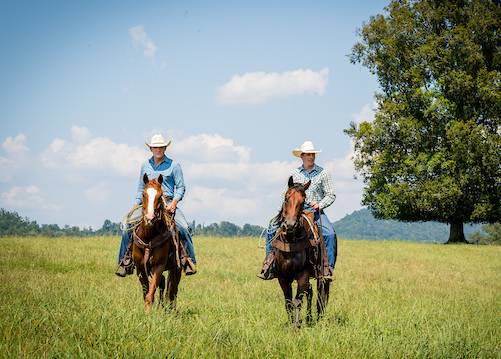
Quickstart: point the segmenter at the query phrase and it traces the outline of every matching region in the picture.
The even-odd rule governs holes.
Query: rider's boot
[[[186,260],[184,268],[185,274],[186,275],[193,275],[197,273],[196,265],[192,260],[191,258],[187,257]]]
[[[197,270],[196,265],[189,255],[188,256],[188,251],[186,250],[186,246],[183,241],[179,241],[180,249],[181,254],[180,252],[181,267],[187,276],[190,275],[196,274]]]
[[[328,260],[326,248],[324,244],[322,243],[321,247],[322,255],[320,256],[321,260],[321,265],[320,263],[321,269],[321,276],[324,280],[331,281],[334,279],[333,274],[334,274],[334,270],[333,266],[329,265]]]
[[[134,268],[134,263],[132,257],[132,241],[129,241],[125,254],[118,266],[115,272],[116,275],[120,277],[124,277],[128,275],[133,274]]]
[[[270,251],[266,256],[262,266],[262,268],[260,272],[257,276],[262,279],[265,280],[270,280],[276,278],[275,274],[274,261],[275,256],[273,251]]]

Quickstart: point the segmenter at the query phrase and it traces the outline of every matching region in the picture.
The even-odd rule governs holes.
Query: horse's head
[[[143,177],[144,185],[142,204],[143,219],[146,226],[151,226],[155,218],[160,218],[161,216],[163,203],[162,198],[163,193],[161,185],[163,178],[161,174],[157,179],[148,179],[146,172]]]
[[[291,175],[288,182],[288,189],[285,194],[284,204],[282,208],[282,216],[284,221],[282,224],[285,228],[287,232],[291,231],[298,227],[300,220],[302,211],[306,196],[306,190],[309,188],[311,181],[309,181],[303,185],[299,183],[294,183]]]

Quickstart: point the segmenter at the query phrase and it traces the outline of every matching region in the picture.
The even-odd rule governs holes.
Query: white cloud
[[[191,190],[187,203],[185,207],[185,212],[191,217],[197,214],[202,214],[206,218],[217,218],[227,220],[235,220],[240,221],[246,218],[253,218],[260,205],[258,197],[253,196],[248,193],[246,196],[239,193],[232,193],[228,189],[222,188],[217,189],[200,186],[194,186]]]
[[[189,162],[184,165],[186,175],[204,183],[216,183],[233,182],[239,185],[248,185],[252,184],[256,186],[263,185],[277,184],[282,183],[285,185],[287,175],[296,164],[291,162],[286,162],[272,161],[274,162],[257,163],[227,162],[201,163]]]
[[[137,25],[129,29],[129,33],[131,38],[133,42],[136,47],[140,47],[143,49],[143,53],[146,58],[153,60],[155,56],[157,49],[156,45],[148,35],[144,29],[143,25]]]
[[[71,131],[71,135],[74,142],[81,143],[87,142],[90,139],[91,135],[90,131],[85,127],[73,126],[72,125]]]
[[[236,145],[233,140],[221,136],[217,134],[200,134],[187,137],[175,143],[170,152],[177,156],[176,157],[186,161],[209,162],[233,161],[246,162],[250,159],[250,149],[240,145]]]
[[[261,162],[252,160],[250,148],[221,135],[202,133],[188,136],[176,134],[167,155],[182,164],[187,191],[181,205],[188,219],[194,219],[208,223],[216,221],[227,220],[240,224],[251,223],[265,225],[267,220],[275,214],[281,203],[283,193],[291,170],[300,164],[298,160]],[[138,176],[140,166],[150,155],[144,146],[139,147],[116,143],[111,139],[92,135],[86,128],[74,126],[68,139],[55,138],[41,155],[42,162],[48,167],[62,169],[65,176],[87,179],[78,183],[79,189],[84,188],[83,195],[89,202],[101,206],[105,203],[119,201],[112,185],[94,177],[96,174],[113,173],[118,176],[129,177],[125,181],[130,182],[130,193],[120,193],[121,197],[134,197],[135,183],[134,179]],[[350,152],[339,158],[329,159],[319,158],[318,163],[334,175],[337,200],[330,210],[331,219],[337,219],[349,211],[360,208],[361,182],[353,179],[354,171]],[[4,195],[4,201],[10,196]]]
[[[68,166],[73,169],[97,171],[104,171],[126,176],[136,176],[141,164],[146,159],[146,154],[145,149],[138,147],[113,142],[112,140],[104,137],[93,137],[91,133],[84,127],[73,126],[71,132],[72,140],[68,141],[56,138],[40,156],[42,164],[50,168],[59,168]]]
[[[246,73],[242,75],[234,75],[227,83],[220,87],[218,94],[218,101],[222,104],[237,104],[241,103],[256,104],[264,103],[274,99],[309,93],[323,95],[328,82],[329,69],[325,68],[316,72],[309,69],[301,69],[280,73],[272,73],[260,72]]]
[[[28,186],[15,186],[5,192],[0,193],[0,200],[2,207],[16,209],[33,209],[54,210],[58,210],[60,206],[49,203],[46,197],[36,185],[32,185]]]
[[[61,139],[57,138],[53,140],[53,141],[49,146],[49,150],[54,153],[59,153],[63,149],[65,145],[65,141]]]
[[[66,161],[64,147],[65,149],[66,143],[63,139],[55,138],[49,145],[47,149],[43,151],[40,155],[40,160],[42,164],[46,167],[51,168],[56,168],[63,165]]]
[[[26,145],[26,136],[22,133],[20,133],[14,137],[8,136],[4,141],[1,146],[5,153],[5,156],[0,155],[0,182],[7,182],[11,180],[16,172],[25,165],[25,161],[30,150]]]
[[[16,167],[15,161],[12,160],[8,158],[0,156],[0,169],[1,167],[0,176],[0,181],[4,182],[8,181],[12,178],[12,174]]]
[[[232,140],[219,135],[202,134],[183,138],[175,142],[170,150],[174,158],[182,164],[187,187],[187,191],[183,206],[184,211],[189,218],[202,219],[208,223],[224,219],[237,223],[253,223],[264,225],[269,218],[275,214],[281,203],[282,196],[291,170],[299,165],[299,161],[284,161],[254,162],[250,155],[251,149],[236,143]],[[363,184],[361,180],[354,179],[355,171],[351,157],[353,153],[351,149],[341,157],[332,159],[319,159],[318,163],[333,175],[337,197],[336,201],[327,212],[332,220],[336,220],[361,207],[360,202]]]
[[[69,162],[76,168],[84,169],[113,171],[121,175],[132,176],[136,176],[141,163],[145,160],[145,150],[138,147],[130,146],[123,144],[118,144],[107,138],[97,137],[86,143],[77,145],[68,155]]]
[[[12,155],[22,154],[29,151],[29,150],[25,143],[26,143],[26,136],[21,133],[19,134],[13,138],[14,137],[7,137],[5,141],[3,142],[2,146],[4,150],[8,153]]]
[[[352,115],[353,121],[357,124],[359,124],[365,121],[370,122],[374,121],[376,111],[377,107],[377,103],[373,102],[372,104],[366,104],[357,112],[353,114]]]

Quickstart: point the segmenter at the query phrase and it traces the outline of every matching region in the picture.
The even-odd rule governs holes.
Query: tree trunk
[[[463,222],[461,221],[456,221],[458,222],[453,222],[451,223],[450,232],[449,238],[447,244],[454,243],[467,243],[466,239],[465,239],[463,227]]]

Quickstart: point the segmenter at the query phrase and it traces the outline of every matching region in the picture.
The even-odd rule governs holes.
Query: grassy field
[[[119,238],[102,237],[87,239],[65,238],[0,238],[0,357],[106,357],[239,358],[319,358],[348,357],[421,358],[501,357],[501,247],[425,244],[391,241],[340,241],[338,263],[326,317],[313,326],[295,330],[287,324],[281,291],[277,281],[262,281],[255,277],[264,254],[253,239],[195,238],[200,271],[195,277],[182,277],[177,312],[169,313],[157,308],[145,316],[139,283],[135,275],[122,279],[113,274]]]

